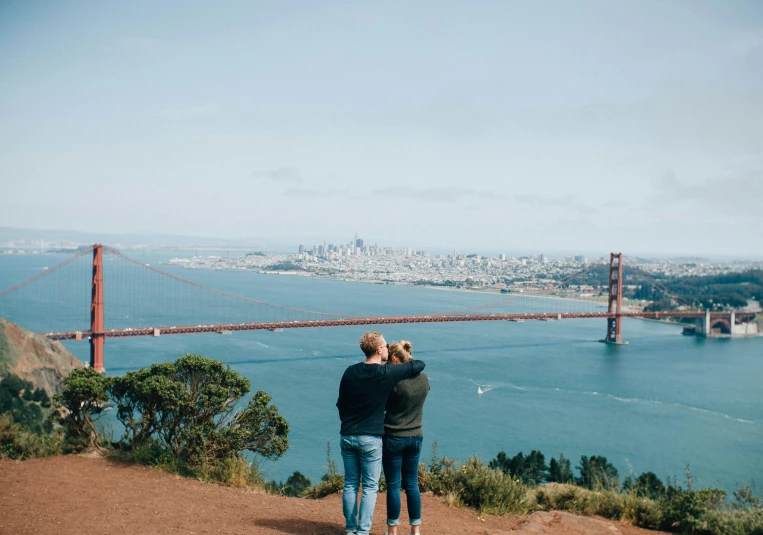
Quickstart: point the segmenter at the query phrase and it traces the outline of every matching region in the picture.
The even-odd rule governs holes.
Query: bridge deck
[[[546,313],[471,315],[399,316],[368,317],[324,320],[225,324],[186,326],[158,327],[108,330],[104,332],[105,337],[115,338],[180,334],[207,333],[219,333],[225,331],[246,331],[329,327],[420,323],[466,322],[485,321],[518,321],[531,320],[546,321],[568,319],[609,318],[610,314],[606,312],[593,312],[591,313]],[[619,317],[628,318],[656,319],[669,318],[703,318],[706,312],[637,312],[623,313]],[[46,336],[52,340],[71,340],[90,337],[93,333],[89,331],[47,333]],[[726,317],[729,313],[711,313],[711,317]],[[746,314],[736,314],[741,320]]]

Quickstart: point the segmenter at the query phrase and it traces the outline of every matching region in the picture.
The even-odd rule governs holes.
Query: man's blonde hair
[[[375,332],[368,332],[364,333],[360,339],[360,347],[364,354],[368,357],[373,355],[377,351],[380,346],[379,340],[383,338],[382,334],[374,331]]]

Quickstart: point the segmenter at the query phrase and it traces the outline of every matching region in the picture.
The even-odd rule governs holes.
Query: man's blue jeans
[[[408,437],[393,437],[383,436],[383,464],[385,477],[387,484],[387,526],[397,526],[399,521],[401,506],[400,494],[401,488],[405,490],[410,524],[414,526],[421,524],[421,500],[418,482],[418,466],[423,440],[423,435]]]
[[[358,435],[347,436],[341,435],[341,450],[344,467],[343,512],[346,522],[345,529],[347,533],[368,534],[371,530],[378,489],[378,483],[381,470],[382,458],[382,436]],[[359,509],[357,499],[358,490],[362,479],[362,493]]]

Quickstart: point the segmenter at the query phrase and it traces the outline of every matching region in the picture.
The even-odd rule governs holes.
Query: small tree
[[[297,497],[302,495],[306,489],[311,486],[310,480],[299,471],[295,471],[286,481],[286,486],[289,490],[287,495]]]
[[[638,476],[634,482],[630,476],[625,478],[623,489],[626,491],[635,491],[638,496],[646,497],[657,500],[665,493],[665,487],[662,481],[652,472],[644,472]]]
[[[566,458],[563,454],[560,454],[558,462],[555,458],[550,459],[549,468],[549,474],[548,481],[550,482],[565,483],[571,483],[574,479],[570,460]]]
[[[281,494],[290,497],[301,497],[311,485],[310,480],[299,471],[295,471],[292,475],[288,477],[286,483],[271,481],[264,486],[268,492]]]
[[[31,383],[25,381],[14,374],[9,374],[0,381],[0,391],[4,391],[11,397],[21,397],[23,391],[33,388]]]
[[[76,368],[63,382],[63,389],[60,395],[54,396],[54,401],[59,409],[60,421],[64,428],[69,441],[74,443],[74,448],[93,446],[98,447],[98,432],[95,427],[94,422],[104,409],[104,404],[109,400],[106,391],[109,380],[92,368]]]
[[[537,485],[544,482],[548,477],[548,468],[545,463],[545,458],[542,452],[533,449],[526,457],[521,451],[512,458],[509,458],[504,451],[499,452],[495,459],[491,460],[488,466],[492,469],[499,469],[508,474],[520,479],[524,484],[531,485]]]
[[[503,451],[499,451],[495,458],[490,461],[488,465],[490,469],[499,469],[506,473],[510,473],[511,469],[512,459]]]
[[[205,463],[234,457],[244,450],[252,451],[267,458],[273,459],[283,456],[288,448],[288,424],[275,406],[269,405],[272,397],[261,391],[256,393],[242,411],[234,413],[239,400],[249,392],[250,381],[220,362],[197,355],[188,354],[174,362],[158,364],[114,379],[109,390],[117,405],[117,417],[125,426],[125,441],[133,446],[155,440],[175,457],[183,460],[191,466],[199,466]]]
[[[580,472],[580,476],[576,481],[578,485],[591,489],[615,489],[619,487],[619,478],[617,469],[603,456],[581,456],[580,466],[576,466]]]

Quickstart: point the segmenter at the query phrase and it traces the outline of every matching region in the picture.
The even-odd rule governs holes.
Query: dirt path
[[[177,477],[151,468],[113,463],[100,458],[65,456],[23,462],[0,460],[0,535],[48,534],[97,535],[115,533],[127,535],[210,534],[241,535],[248,534],[344,535],[340,496],[336,495],[320,500],[294,499],[241,490]],[[439,498],[423,496],[424,524],[422,532],[426,534],[490,534],[523,533],[565,535],[600,534],[605,535],[653,535],[657,533],[598,518],[580,517],[566,513],[536,513],[528,517],[488,517],[481,519],[471,510],[446,506]],[[385,528],[385,497],[381,493],[377,502],[373,533],[382,534]],[[407,535],[407,525],[399,532]]]

